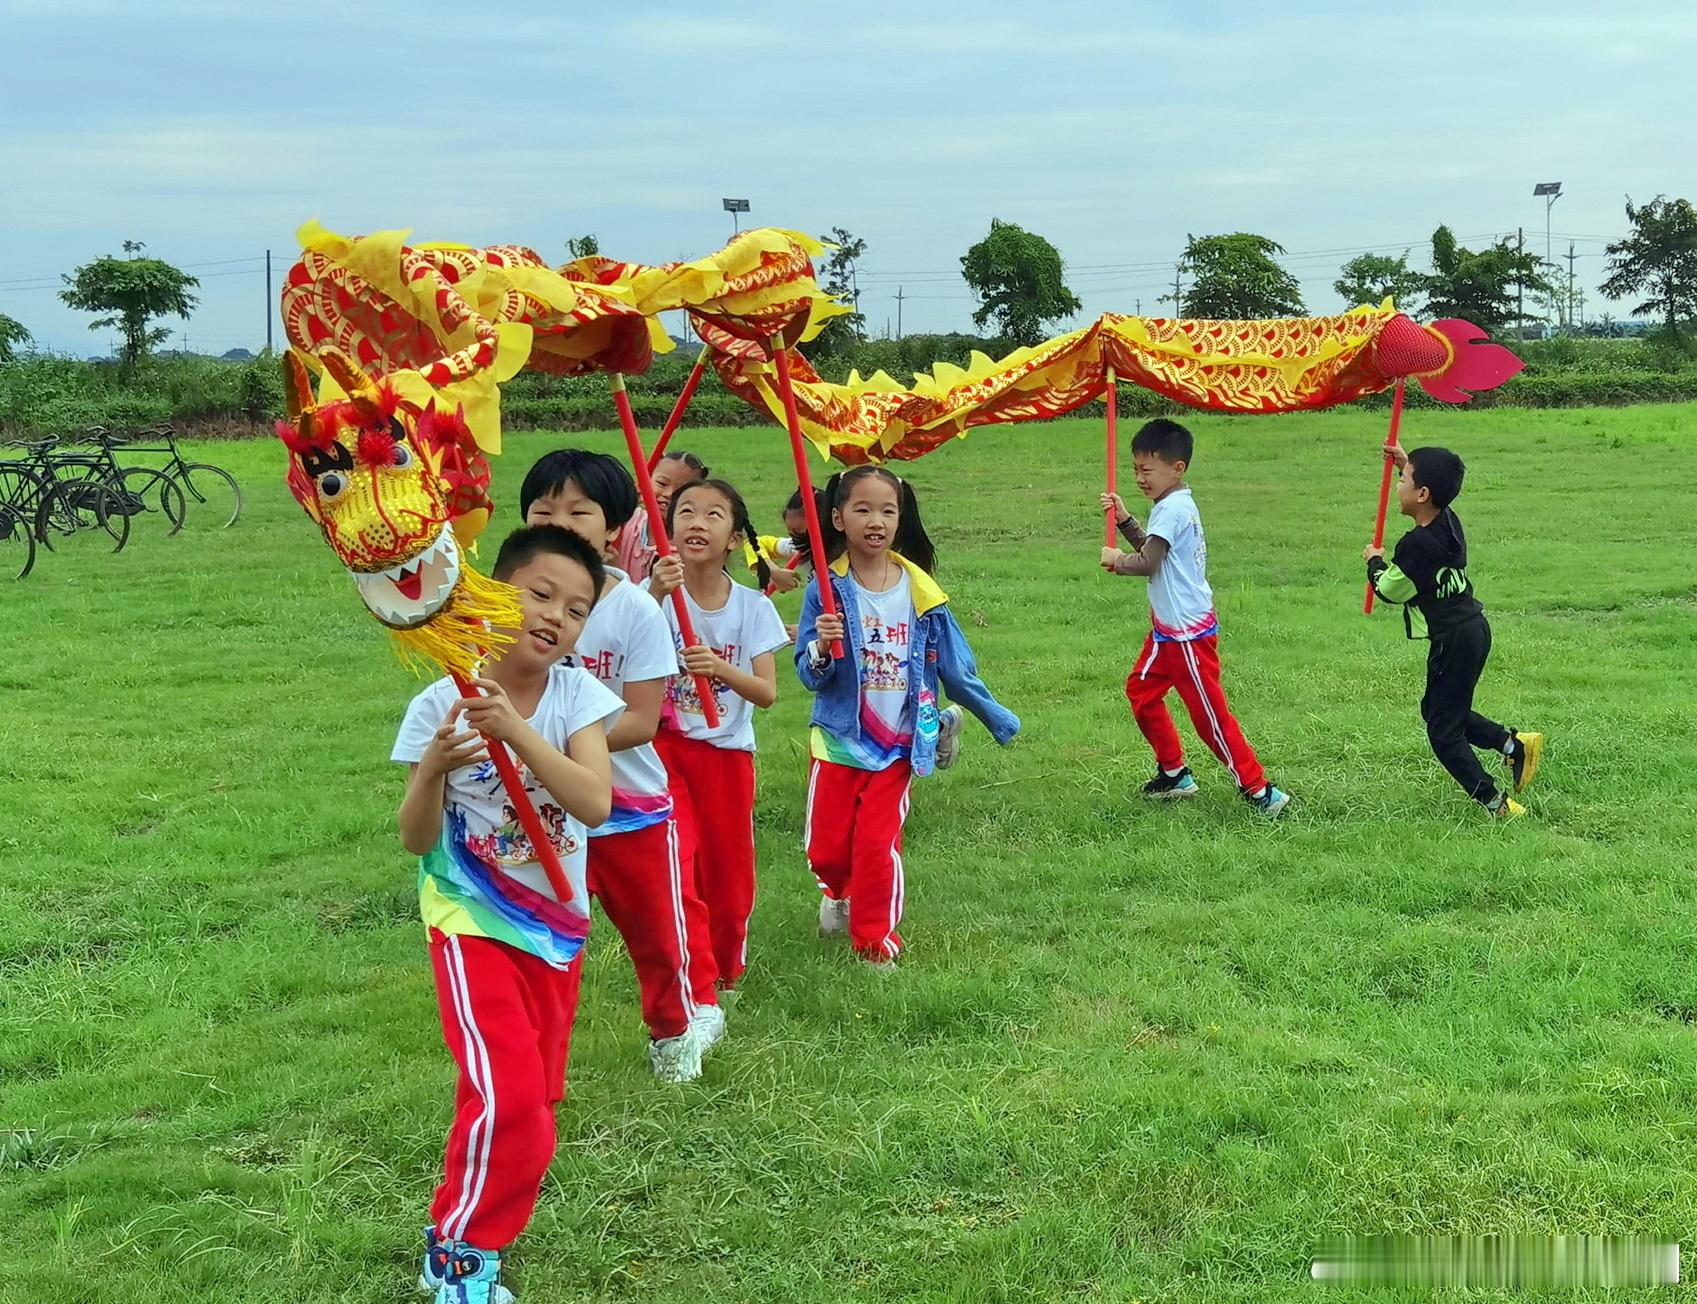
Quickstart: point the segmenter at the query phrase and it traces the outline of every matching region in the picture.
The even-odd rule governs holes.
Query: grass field
[[[1101,431],[1090,421],[980,432],[912,467],[956,610],[992,687],[1026,722],[1009,750],[972,727],[958,768],[918,785],[908,831],[908,959],[887,981],[815,938],[816,895],[798,851],[806,695],[783,669],[780,704],[761,721],[760,888],[746,988],[702,1083],[677,1090],[648,1077],[630,967],[611,928],[594,932],[557,1155],[535,1222],[511,1259],[524,1304],[606,1299],[752,1301],[1273,1300],[1307,1298],[1306,1263],[1319,1232],[1617,1232],[1687,1240],[1697,1233],[1697,784],[1696,412],[1644,408],[1416,416],[1407,438],[1454,445],[1473,465],[1460,508],[1497,641],[1480,706],[1551,739],[1525,822],[1489,825],[1429,757],[1417,713],[1424,650],[1403,641],[1395,613],[1359,613],[1382,418],[1364,412],[1255,420],[1199,419],[1194,485],[1207,523],[1230,697],[1274,779],[1297,799],[1282,824],[1257,821],[1207,755],[1194,756],[1205,796],[1181,809],[1150,809],[1129,795],[1152,767],[1120,692],[1148,619],[1142,584],[1098,572]],[[0,1304],[399,1302],[411,1298],[416,1240],[448,1117],[453,1067],[440,1041],[408,861],[392,830],[403,775],[385,757],[414,681],[397,667],[332,556],[282,487],[277,445],[210,446],[247,486],[248,513],[221,539],[137,537],[119,557],[43,558],[29,581],[0,587],[0,1230]],[[766,429],[681,437],[743,488],[767,529],[786,490],[781,435]],[[519,478],[550,437],[517,436],[500,462],[496,490],[511,523]]]

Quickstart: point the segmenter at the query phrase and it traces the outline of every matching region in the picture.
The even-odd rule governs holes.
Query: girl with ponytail
[[[721,479],[700,479],[674,489],[667,511],[667,530],[681,565],[682,587],[699,645],[684,647],[672,605],[662,602],[685,672],[670,680],[655,744],[668,773],[682,852],[681,861],[707,911],[709,935],[722,989],[732,988],[745,968],[747,928],[754,898],[756,874],[753,824],[755,786],[753,713],[771,707],[777,695],[774,653],[790,641],[772,601],[757,590],[734,582],[726,568],[729,556],[741,552],[753,534],[744,500],[733,486]],[[694,675],[706,676],[712,686],[720,718],[718,728],[708,729],[697,690]],[[657,569],[648,588],[662,599],[675,586]],[[770,581],[763,558],[756,566],[762,585]]]
[[[954,763],[965,709],[977,716],[1001,745],[1011,741],[1020,728],[1019,718],[996,702],[978,676],[973,654],[934,579],[935,549],[923,525],[914,488],[883,467],[861,466],[833,478],[824,490],[830,510],[821,519],[829,568],[816,574],[806,593],[795,650],[798,676],[815,697],[806,816],[806,848],[809,864],[821,888],[820,933],[847,932],[853,948],[869,963],[888,966],[903,949],[897,930],[906,896],[901,844],[911,779]],[[822,616],[819,583],[832,583],[838,614]],[[939,687],[945,688],[954,704],[940,709]],[[841,640],[846,655],[832,658],[832,643]]]

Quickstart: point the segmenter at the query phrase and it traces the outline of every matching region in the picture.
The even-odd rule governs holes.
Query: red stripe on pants
[[[556,1143],[554,1106],[564,1095],[565,1070],[581,975],[581,956],[566,970],[555,969],[536,956],[485,937],[446,935],[431,929],[430,951],[444,1038],[460,1069],[454,1116],[445,1148],[444,1175],[431,1204],[431,1218],[441,1236],[489,1250],[504,1249],[528,1223]]]
[[[1167,771],[1184,766],[1182,743],[1163,700],[1170,689],[1177,691],[1200,738],[1228,770],[1243,791],[1256,792],[1267,783],[1263,769],[1228,706],[1221,683],[1217,636],[1210,635],[1186,642],[1158,641],[1150,634],[1126,683],[1126,694],[1140,730],[1153,747],[1158,764]]]
[[[851,943],[858,952],[880,958],[894,958],[903,947],[897,931],[905,903],[905,881],[901,851],[903,825],[909,808],[910,764],[904,758],[882,771],[868,771],[815,759],[810,769],[807,799],[805,844],[809,864],[826,896],[850,901],[849,935]]]
[[[685,849],[676,819],[669,817],[663,822],[641,829],[589,839],[586,884],[624,940],[638,978],[643,1018],[655,1040],[673,1037],[685,1031],[697,1005],[716,1005],[714,964],[708,935],[706,910],[683,868],[692,849]]]
[[[668,772],[675,816],[684,832],[683,845],[693,848],[693,883],[705,910],[712,953],[720,984],[729,989],[746,969],[747,933],[756,891],[756,866],[753,820],[755,793],[755,766],[752,752],[724,748],[662,728],[656,735],[655,746]]]

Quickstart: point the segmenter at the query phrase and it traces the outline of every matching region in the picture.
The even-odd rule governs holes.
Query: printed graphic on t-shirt
[[[861,636],[859,738],[840,737],[815,727],[811,753],[817,758],[866,770],[882,770],[908,754],[912,742],[913,722],[909,669],[915,615],[910,578],[904,570],[896,586],[877,593],[855,584]]]
[[[501,811],[502,823],[486,835],[466,837],[466,848],[487,862],[504,869],[530,864],[538,859],[529,836],[524,830],[511,803],[503,800]],[[572,856],[582,849],[583,843],[571,832],[565,811],[550,800],[529,769],[522,771],[522,781],[550,841],[562,857]],[[493,763],[485,761],[474,770],[470,781],[484,787],[490,799],[500,792],[501,783]]]

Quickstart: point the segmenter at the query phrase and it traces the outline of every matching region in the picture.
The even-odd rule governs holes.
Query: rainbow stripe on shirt
[[[565,968],[576,958],[588,933],[590,918],[572,903],[561,903],[540,893],[487,862],[469,847],[464,817],[449,811],[436,846],[420,860],[418,886],[423,923],[445,934],[486,937],[538,956],[552,967]]]
[[[813,758],[852,768],[871,771],[881,771],[911,755],[912,732],[898,732],[890,729],[863,700],[860,712],[861,737],[857,739],[842,737],[816,725],[811,730],[811,754]]]
[[[652,794],[637,792],[614,785],[611,790],[611,810],[608,820],[589,832],[592,838],[639,830],[662,822],[672,814],[673,802],[669,791]]]

